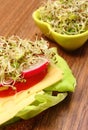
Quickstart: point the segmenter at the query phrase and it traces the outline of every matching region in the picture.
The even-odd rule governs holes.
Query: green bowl
[[[40,16],[39,9],[37,9],[34,13],[33,11],[33,15],[32,15],[34,20],[36,24],[40,29],[44,35],[48,37],[50,39],[54,41],[64,48],[64,49],[69,50],[75,50],[81,47],[88,39],[88,31],[85,32],[77,35],[63,35],[58,33],[54,31],[53,30],[51,26],[47,23],[40,20]]]

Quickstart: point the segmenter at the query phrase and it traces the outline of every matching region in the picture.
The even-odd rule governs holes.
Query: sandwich
[[[41,39],[37,39],[37,37],[35,41],[32,41],[28,39],[21,39],[20,37],[16,36],[5,37],[1,36],[0,39],[0,126],[15,122],[16,121],[20,119],[22,119],[26,120],[33,117],[37,115],[43,111],[57,104],[63,100],[65,99],[68,94],[68,92],[74,92],[76,84],[76,80],[71,70],[66,62],[63,58],[59,56],[56,48],[54,47],[50,47],[48,42],[42,38]]]

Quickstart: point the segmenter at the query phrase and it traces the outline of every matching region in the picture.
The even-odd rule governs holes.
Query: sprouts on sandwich
[[[29,40],[25,39],[23,40],[21,39],[17,36],[13,36],[9,37],[0,37],[0,85],[5,86],[5,85],[9,85],[13,86],[16,81],[22,81],[23,79],[22,75],[21,77],[21,72],[27,69],[27,70],[31,68],[34,64],[38,63],[38,62],[41,58],[41,56],[45,56],[44,57],[49,59],[50,58],[51,58],[52,53],[48,47],[49,47],[49,44],[43,39],[37,40],[36,38],[35,42],[33,42]]]
[[[49,23],[55,32],[57,32],[61,34],[73,35],[80,34],[88,30],[88,0],[58,0],[52,1],[54,0],[48,0],[47,2],[43,3],[43,6],[39,8],[40,12],[40,19],[45,22]]]

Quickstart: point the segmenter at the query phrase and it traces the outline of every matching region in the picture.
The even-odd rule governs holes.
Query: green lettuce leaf
[[[51,93],[43,92],[45,93],[37,94],[36,93],[35,100],[33,103],[26,107],[15,116],[22,118],[23,119],[28,119],[37,115],[43,111],[49,108],[50,107],[55,105],[62,101],[67,95],[67,93],[58,93],[57,96],[52,96],[52,93]]]
[[[75,89],[76,84],[76,80],[72,73],[72,72],[67,63],[63,58],[58,55],[57,50],[56,48],[51,48],[54,53],[55,51],[56,56],[55,54],[54,60],[55,58],[58,62],[57,61],[56,66],[60,68],[62,70],[63,74],[63,79],[55,84],[45,89],[47,91],[52,91],[67,92],[68,91],[73,92]],[[53,60],[52,61],[53,63]]]

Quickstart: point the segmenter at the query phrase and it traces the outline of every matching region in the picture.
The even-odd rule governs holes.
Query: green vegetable
[[[49,24],[55,32],[62,34],[66,35],[64,34],[73,35],[80,34],[88,30],[88,1],[86,0],[58,0],[52,1],[54,0],[49,0],[45,2],[44,2],[40,8],[39,7],[40,20]],[[70,32],[69,30],[69,26],[71,27]]]

